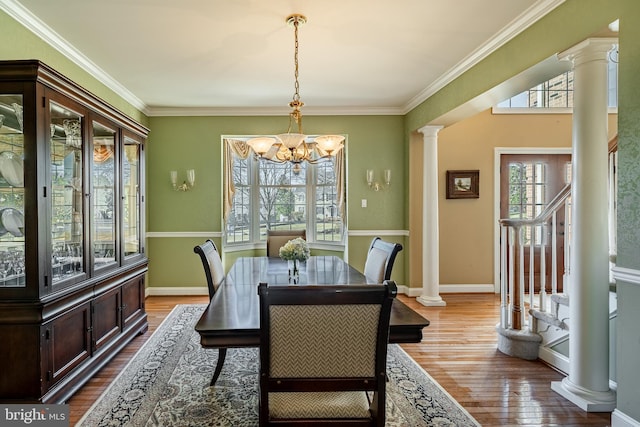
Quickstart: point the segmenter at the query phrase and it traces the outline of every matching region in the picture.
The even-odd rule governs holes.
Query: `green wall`
[[[618,256],[616,261],[619,267],[631,269],[632,281],[618,280],[617,285],[618,302],[616,367],[617,371],[617,410],[634,419],[636,424],[640,423],[640,394],[637,389],[640,382],[640,371],[637,366],[640,359],[640,334],[637,329],[640,321],[640,126],[640,2],[632,0],[621,1],[622,9],[620,23],[619,114],[618,214],[617,233]]]
[[[283,132],[288,124],[288,115],[274,117],[150,117],[150,126],[152,130],[146,147],[147,169],[147,231],[152,233],[167,232],[182,234],[187,236],[149,238],[147,246],[150,261],[149,284],[154,287],[202,286],[204,277],[192,251],[194,240],[188,233],[199,232],[218,236],[222,229],[222,136],[275,134]],[[304,131],[308,134],[339,133],[347,135],[347,180],[348,230],[359,235],[348,239],[348,257],[356,268],[362,268],[367,250],[372,237],[360,235],[379,231],[397,233],[392,238],[403,243],[403,232],[406,228],[404,195],[405,179],[405,147],[402,136],[404,123],[401,116],[304,116]],[[379,177],[384,169],[392,169],[392,187],[375,193],[367,187],[364,171],[371,167]],[[186,169],[196,169],[196,187],[189,192],[176,192],[170,187],[169,170],[177,170],[182,181]],[[404,283],[404,264],[400,259],[393,278],[400,284]],[[227,267],[231,265],[237,253],[224,254],[224,262]],[[175,273],[176,266],[184,266],[183,275]],[[367,208],[361,208],[361,199],[367,199]]]

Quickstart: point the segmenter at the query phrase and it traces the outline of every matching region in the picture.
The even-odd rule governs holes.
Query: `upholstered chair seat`
[[[355,392],[345,391],[341,392],[274,392],[269,394],[269,404],[270,416],[274,418],[316,419],[361,418],[370,418],[370,403],[365,392]]]

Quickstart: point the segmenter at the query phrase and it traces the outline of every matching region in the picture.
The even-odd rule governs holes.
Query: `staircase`
[[[570,310],[569,268],[570,252],[570,227],[571,187],[567,184],[535,219],[503,219],[499,220],[501,229],[500,239],[501,245],[500,258],[501,319],[496,328],[498,335],[498,349],[505,354],[529,360],[541,359],[563,372],[568,373],[570,360],[569,349],[569,332],[571,327]],[[614,339],[617,313],[617,296],[614,283],[610,283],[609,297],[610,341]],[[617,156],[617,136],[609,144],[610,178],[610,194],[616,194],[615,179]],[[610,252],[615,253],[615,199],[610,204]],[[615,342],[610,342],[610,378],[615,378]],[[524,252],[528,252],[528,265],[532,266],[525,275]],[[615,255],[610,256],[610,266],[615,266]],[[556,247],[564,247],[563,253],[558,255]],[[559,246],[557,239],[564,239]]]
[[[497,330],[499,334],[498,349],[505,354],[529,360],[541,359],[567,374],[569,367],[570,296],[568,291],[569,263],[569,224],[560,224],[558,218],[569,218],[570,198],[571,190],[568,184],[546,207],[540,215],[534,219],[500,219],[501,229],[501,278],[501,318]],[[610,287],[609,310],[611,328],[615,328],[615,320],[617,316],[617,302],[614,283]],[[529,265],[538,267],[538,271],[530,267],[527,275],[524,270],[524,259],[525,247],[529,249]],[[560,257],[556,250],[558,246],[565,248],[563,256],[565,261],[561,262]],[[557,238],[565,239],[564,245],[558,245]],[[615,348],[612,342],[610,354],[615,354]],[[567,232],[563,233],[557,230],[563,226]],[[612,266],[616,257],[611,257]],[[534,236],[541,237],[537,242]],[[557,292],[561,288],[566,292]]]

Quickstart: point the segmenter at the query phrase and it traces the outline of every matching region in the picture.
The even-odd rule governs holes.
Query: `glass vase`
[[[289,281],[295,283],[293,284],[297,284],[299,279],[299,261],[295,259],[294,260],[290,260],[288,263],[289,268],[288,273],[289,271]]]

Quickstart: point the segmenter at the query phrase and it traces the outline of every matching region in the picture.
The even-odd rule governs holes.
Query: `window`
[[[306,229],[307,239],[316,245],[343,246],[344,225],[338,202],[345,192],[339,192],[335,162],[343,162],[342,155],[313,164],[303,162],[298,171],[292,163],[277,163],[257,158],[243,146],[244,141],[226,139],[225,162],[232,158],[231,165],[225,165],[229,178],[233,183],[233,190],[224,198],[230,200],[225,227],[225,244],[229,246],[254,244],[266,240],[267,230],[291,230]],[[229,148],[234,144],[238,145],[233,149]]]
[[[533,219],[539,216],[559,191],[560,187],[571,182],[571,162],[559,156],[555,156],[553,160],[539,160],[533,159],[508,162],[508,219]],[[524,244],[529,244],[532,238],[535,245],[540,245],[544,243],[543,230],[539,227],[524,226],[522,235]],[[566,202],[570,205],[570,201]]]
[[[573,71],[568,71],[525,91],[514,96],[498,104],[497,108],[503,109],[518,108],[560,108],[569,109],[573,107]],[[608,106],[612,108],[617,107],[617,86],[618,64],[613,60],[608,61]]]

